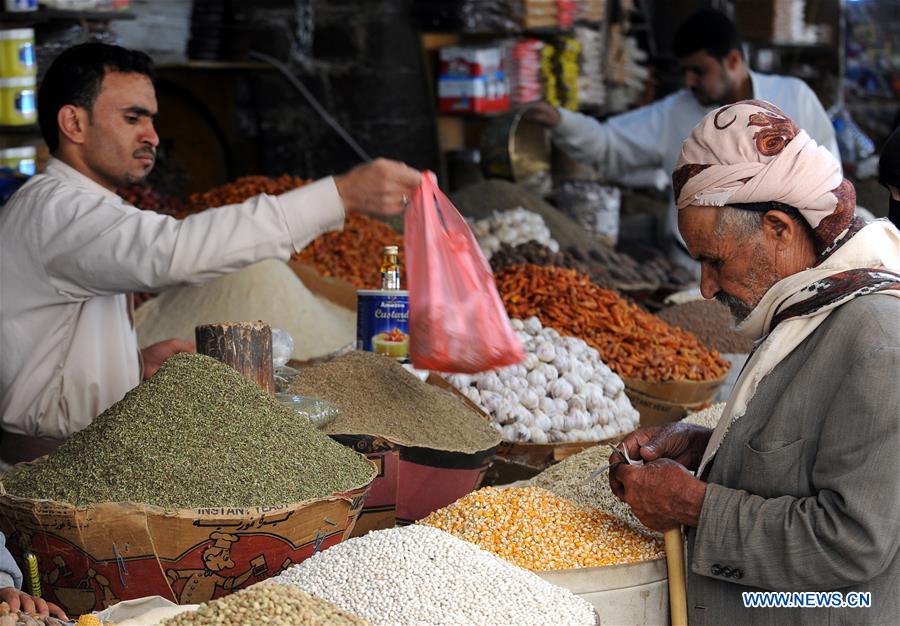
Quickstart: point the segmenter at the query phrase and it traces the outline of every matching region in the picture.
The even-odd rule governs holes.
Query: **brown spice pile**
[[[510,317],[524,319],[536,315],[544,325],[554,328],[562,334],[579,337],[598,350],[604,362],[619,375],[655,382],[682,380],[704,381],[719,378],[729,370],[729,364],[718,353],[703,346],[694,335],[672,326],[624,299],[614,292],[597,287],[588,277],[574,270],[530,265],[514,265],[501,269],[495,276],[498,288]]]
[[[302,369],[289,390],[302,396],[326,400],[338,406],[342,412],[337,420],[325,429],[328,434],[380,436],[400,444],[474,454],[500,444],[500,436],[483,417],[472,410],[459,398],[444,390],[423,382],[408,372],[393,359],[372,353],[356,351],[322,364]]]
[[[753,339],[743,336],[734,330],[734,320],[727,307],[714,300],[702,300],[688,302],[670,307],[659,312],[659,317],[671,324],[694,334],[705,344],[723,353],[749,353],[753,347]]]

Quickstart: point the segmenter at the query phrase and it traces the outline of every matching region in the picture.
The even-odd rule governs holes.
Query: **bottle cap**
[[[385,246],[384,249],[384,254],[398,254],[399,250],[398,246]]]

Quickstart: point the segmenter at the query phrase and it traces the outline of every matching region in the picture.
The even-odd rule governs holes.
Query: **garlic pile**
[[[513,209],[495,213],[490,217],[476,221],[472,226],[472,230],[488,261],[503,243],[513,246],[531,241],[535,241],[550,248],[554,252],[559,252],[559,244],[553,238],[541,215],[520,207]]]
[[[522,363],[498,370],[474,375],[454,374],[447,376],[448,381],[491,416],[493,427],[499,431],[504,440],[540,444],[605,440],[634,430],[639,425],[639,415],[624,392],[624,383],[601,359],[597,351],[578,338],[562,336],[553,328],[544,328],[538,318],[532,317],[527,320],[512,319],[511,323],[527,355]]]

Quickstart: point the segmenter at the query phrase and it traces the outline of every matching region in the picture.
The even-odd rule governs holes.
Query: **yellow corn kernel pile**
[[[633,529],[618,519],[592,508],[580,507],[541,488],[527,487],[501,489],[487,487],[470,494],[450,505],[431,514],[419,523],[430,525],[476,545],[528,570],[545,571],[634,563],[659,558],[665,554],[660,539]]]

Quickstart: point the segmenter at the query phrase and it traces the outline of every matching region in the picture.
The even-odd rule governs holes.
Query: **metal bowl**
[[[544,126],[525,117],[525,108],[503,114],[493,119],[482,134],[481,145],[482,163],[485,176],[491,178],[503,178],[518,182],[528,182],[538,178],[549,178],[551,149],[548,131]]]

